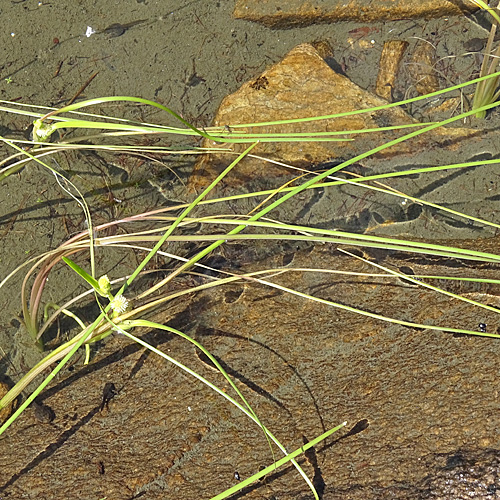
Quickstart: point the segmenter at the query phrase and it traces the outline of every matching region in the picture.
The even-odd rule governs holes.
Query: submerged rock
[[[268,194],[285,185],[297,185],[300,176],[331,168],[416,129],[376,130],[380,127],[402,126],[420,123],[399,107],[333,117],[328,116],[388,105],[387,101],[360,87],[343,75],[332,69],[331,56],[322,44],[319,52],[312,44],[301,44],[293,49],[279,62],[223,100],[213,123],[221,128],[221,134],[229,137],[233,131],[243,130],[250,133],[308,133],[313,136],[318,133],[339,132],[341,141],[319,142],[261,142],[252,151],[253,156],[244,158],[213,190],[211,197],[268,190]],[[385,234],[395,234],[391,226],[382,223],[411,222],[413,233],[417,223],[427,227],[427,214],[415,221],[417,217],[407,213],[405,201],[392,196],[364,192],[352,186],[344,186],[337,190],[311,190],[291,199],[273,211],[275,219],[294,223],[320,225],[325,228],[349,228],[360,232],[374,226],[383,228]],[[429,166],[463,162],[479,151],[484,154],[498,155],[498,141],[490,132],[462,127],[441,127],[391,146],[356,162],[347,168],[350,177]],[[203,155],[196,165],[187,186],[192,195],[199,193],[213,181],[248,144],[222,145],[206,140],[203,147],[220,147],[222,152]],[[442,173],[426,174],[422,179],[420,194],[436,202],[435,191],[440,190],[440,200],[456,199],[455,175],[443,186]],[[446,225],[433,226],[432,236],[436,238],[459,237],[450,231],[457,229],[455,221],[447,221]],[[407,177],[391,181],[394,188],[404,193],[415,192],[415,182]],[[318,116],[326,118],[296,123],[255,126],[259,123]],[[240,213],[248,213],[256,208],[255,198],[239,199],[237,206]],[[488,207],[477,193],[471,193],[475,213],[483,213]],[[197,215],[213,214],[214,206],[197,207]],[[219,213],[234,213],[236,201],[223,208],[218,204]],[[481,229],[462,224],[459,229]],[[342,133],[354,130],[363,132],[352,135]],[[456,176],[456,183],[462,182],[462,177]],[[421,237],[430,237],[422,232]],[[461,188],[459,192],[468,193]]]
[[[228,135],[234,125],[323,116],[350,112],[387,105],[385,100],[361,88],[344,76],[331,68],[311,44],[301,44],[292,50],[279,62],[223,100],[214,120],[214,126],[226,127]],[[276,161],[306,168],[326,162],[343,161],[402,135],[406,132],[396,131],[373,132],[361,135],[338,135],[339,142],[285,142],[261,143],[251,152]],[[249,126],[237,129],[252,133],[314,133],[360,131],[385,127],[419,123],[399,107],[378,111],[297,123],[260,126]],[[383,158],[385,166],[389,157],[414,157],[416,153],[431,152],[445,149],[450,153],[458,148],[461,140],[475,136],[481,141],[484,137],[484,132],[465,128],[439,129],[393,146],[370,157],[373,166],[373,158]],[[242,186],[259,188],[259,181],[265,182],[274,177],[278,179],[274,186],[279,186],[290,170],[282,165],[265,163],[260,159],[246,158],[228,178],[232,189],[237,189]],[[213,154],[202,156],[195,168],[188,188],[198,191],[209,184],[229,163],[227,153]],[[234,145],[233,151],[241,153],[247,145]],[[204,141],[203,147],[216,147],[213,141]]]
[[[479,9],[471,2],[440,0],[422,0],[417,2],[413,0],[379,0],[375,1],[367,0],[351,0],[347,2],[339,0],[328,2],[318,0],[314,1],[290,0],[286,2],[267,0],[238,0],[235,7],[234,14],[236,18],[258,22],[271,27],[288,28],[294,26],[305,26],[311,24],[353,20],[363,22],[418,18],[429,18],[460,14],[464,11],[473,11]]]
[[[396,79],[401,61],[409,42],[402,40],[391,40],[384,43],[379,65],[379,70],[377,78],[375,94],[391,102],[394,101],[392,97]]]

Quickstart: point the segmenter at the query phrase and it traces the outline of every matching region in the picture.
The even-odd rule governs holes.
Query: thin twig
[[[71,105],[82,93],[88,86],[92,81],[98,74],[100,72],[95,72],[84,84],[77,92],[73,97],[68,103],[67,105]]]

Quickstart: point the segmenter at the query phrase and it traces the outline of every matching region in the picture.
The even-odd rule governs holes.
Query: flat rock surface
[[[194,336],[217,357],[265,424],[291,450],[345,420],[349,426],[316,448],[316,462],[299,460],[327,500],[353,499],[464,498],[449,491],[473,492],[476,499],[490,499],[498,483],[494,466],[499,459],[498,379],[500,344],[494,339],[455,336],[437,331],[411,329],[360,316],[254,283],[242,283],[200,295],[173,318],[167,310],[164,320]],[[56,417],[51,423],[39,423],[31,411],[26,412],[2,439],[0,492],[3,498],[53,499],[60,498],[88,499],[105,497],[116,499],[209,498],[235,483],[234,472],[244,478],[272,462],[272,455],[259,428],[215,393],[167,362],[118,336],[111,340],[88,367],[66,375],[44,394],[43,403],[52,407]],[[326,299],[401,319],[451,327],[476,329],[479,321],[487,324],[490,332],[498,327],[497,315],[425,290],[397,282],[294,271],[269,280]],[[248,489],[246,498],[310,498],[307,487],[292,467],[285,467]],[[186,341],[156,331],[143,338],[190,367],[231,393],[225,382]],[[328,244],[311,251],[296,253],[289,267],[315,267],[373,273],[372,267],[338,253]],[[101,409],[104,383],[113,381],[119,393]],[[412,264],[418,272],[444,274],[447,266]],[[383,264],[397,268],[403,263],[394,255],[387,255]],[[496,305],[499,298],[477,292],[472,296]],[[283,256],[276,256],[257,267],[283,265]],[[346,431],[365,419],[364,430],[346,436]],[[490,277],[500,277],[498,268],[482,271]]]
[[[300,0],[292,0],[285,2],[273,0],[238,0],[235,7],[234,14],[236,18],[244,19],[258,22],[271,27],[283,27],[302,26],[320,22],[330,22],[354,20],[365,22],[370,22],[391,19],[427,18],[451,15],[458,15],[465,10],[478,10],[471,2],[443,0],[424,0],[417,2],[410,0],[351,0],[347,2],[339,0],[335,1],[321,0],[308,1]]]

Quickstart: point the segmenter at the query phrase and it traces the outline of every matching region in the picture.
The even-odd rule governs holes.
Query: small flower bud
[[[110,281],[107,275],[103,275],[103,276],[99,278],[98,282],[99,288],[98,292],[102,295],[107,297],[110,293],[111,287]]]

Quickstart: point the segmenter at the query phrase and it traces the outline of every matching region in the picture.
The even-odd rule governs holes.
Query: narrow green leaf
[[[83,269],[70,259],[63,256],[62,260],[71,268],[94,288],[95,291],[101,295],[100,289],[98,281],[89,274]]]
[[[242,489],[253,482],[257,480],[293,459],[326,438],[346,425],[347,421],[329,430],[308,443],[269,466],[249,478],[219,494],[212,498],[211,500],[222,500]]]

